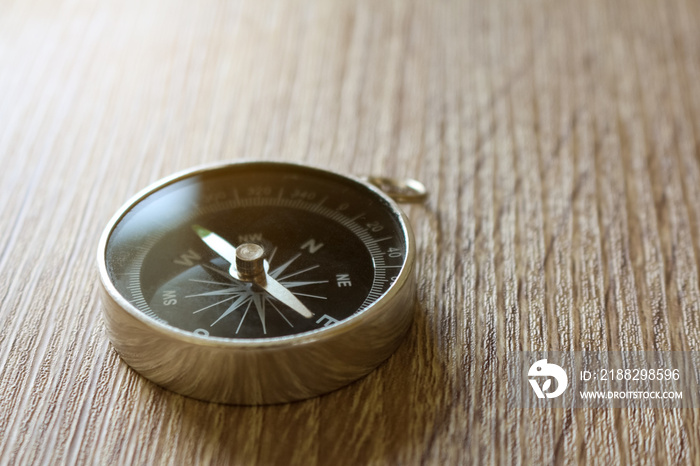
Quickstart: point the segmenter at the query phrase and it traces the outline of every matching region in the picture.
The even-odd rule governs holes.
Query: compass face
[[[338,175],[306,167],[276,163],[247,163],[196,171],[170,180],[148,192],[121,214],[107,240],[105,251],[106,270],[112,285],[119,294],[133,306],[133,311],[159,322],[197,335],[233,339],[279,338],[323,330],[361,313],[384,295],[405,266],[407,245],[406,228],[397,210],[387,198],[361,183]],[[263,256],[256,262],[258,272],[246,275],[241,271],[252,263],[241,258],[236,266],[236,251],[241,254],[242,246],[261,248]]]

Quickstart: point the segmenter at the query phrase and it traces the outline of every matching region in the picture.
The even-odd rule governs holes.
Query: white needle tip
[[[200,238],[205,238],[203,237],[207,236],[212,233],[211,231],[199,225],[195,224],[191,226],[193,227],[192,228],[197,234]]]

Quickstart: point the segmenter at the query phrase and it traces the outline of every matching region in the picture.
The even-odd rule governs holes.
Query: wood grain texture
[[[503,363],[509,352],[523,350],[700,350],[700,3],[689,0],[567,1],[272,1],[0,1],[0,464],[442,464],[497,463],[698,464],[700,457],[699,409],[669,410],[635,409],[521,410],[508,407]],[[204,403],[169,393],[141,378],[122,363],[106,339],[98,302],[95,252],[98,236],[112,213],[137,190],[168,173],[206,162],[246,158],[304,162],[346,173],[419,177],[432,192],[427,205],[408,208],[418,243],[418,302],[416,320],[405,343],[389,361],[364,379],[340,391],[306,402],[266,407],[235,407]]]

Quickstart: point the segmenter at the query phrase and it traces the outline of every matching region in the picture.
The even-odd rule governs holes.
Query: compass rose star
[[[190,281],[220,287],[213,290],[187,295],[186,298],[213,297],[223,298],[192,312],[196,314],[226,303],[227,307],[211,325],[215,325],[236,311],[241,311],[243,315],[235,333],[238,334],[250,310],[254,307],[262,326],[263,334],[267,334],[267,326],[266,321],[268,304],[290,327],[294,327],[292,323],[279,308],[279,300],[268,294],[254,289],[251,284],[243,283],[235,279],[226,271],[209,264],[203,264],[204,269],[221,276],[224,280],[218,281],[214,280],[190,279]],[[297,254],[274,269],[270,270],[269,275],[277,280],[285,288],[290,290],[311,285],[328,284],[329,280],[299,280],[298,276],[319,268],[319,264],[289,273],[284,276],[280,277],[301,255]],[[309,298],[326,299],[326,297],[297,291],[290,291],[295,295]],[[271,257],[275,257],[276,247]],[[294,276],[298,279],[291,280]]]

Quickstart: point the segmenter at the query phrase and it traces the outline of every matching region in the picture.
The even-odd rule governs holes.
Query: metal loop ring
[[[397,202],[406,203],[422,203],[427,197],[427,191],[424,185],[420,182],[414,179],[399,179],[384,177],[370,176],[363,179],[374,185]]]

